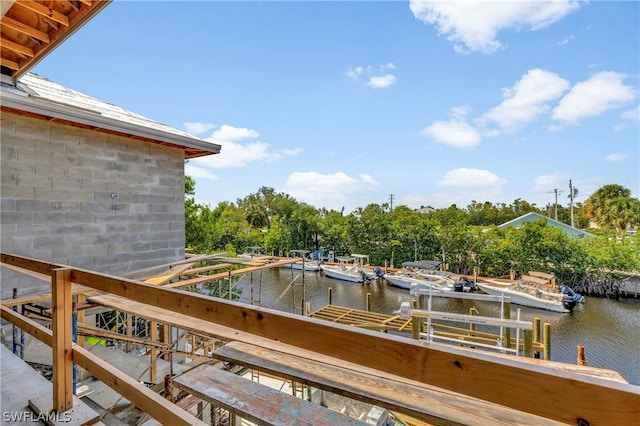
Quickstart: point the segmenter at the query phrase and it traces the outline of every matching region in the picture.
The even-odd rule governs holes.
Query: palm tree
[[[609,184],[603,186],[593,193],[585,202],[582,208],[585,216],[601,226],[610,226],[619,231],[623,230],[638,223],[638,215],[637,206],[639,202],[637,198],[631,198],[631,192],[629,189],[617,184]]]

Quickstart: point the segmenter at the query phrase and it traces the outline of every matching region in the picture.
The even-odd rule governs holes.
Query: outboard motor
[[[454,286],[454,292],[463,292],[465,283],[462,281],[457,281],[459,282],[455,282],[453,286]]]
[[[377,266],[374,268],[374,272],[377,278],[383,278],[385,273],[382,269]]]
[[[580,295],[580,294],[573,291],[572,289],[565,285],[560,286],[560,291],[565,294],[569,297],[573,299],[576,303],[583,303],[584,301],[584,296]]]
[[[465,286],[469,288],[469,291],[475,291],[475,283],[468,278],[463,276],[462,278],[461,276],[461,281],[463,282]]]
[[[571,312],[574,308],[576,306],[577,302],[573,297],[567,296],[565,297],[564,297],[562,302],[565,309],[569,310]]]

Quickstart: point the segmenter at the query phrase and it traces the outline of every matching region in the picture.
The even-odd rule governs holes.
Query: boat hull
[[[293,263],[291,266],[292,269],[297,270],[303,270],[309,272],[316,272],[321,270],[320,266],[316,263],[305,263],[303,268],[303,265],[299,263]]]
[[[363,283],[364,279],[363,275],[359,272],[346,269],[344,270],[340,268],[333,268],[329,266],[322,266],[322,270],[324,274],[328,277],[340,280],[359,283]]]
[[[551,300],[547,300],[525,293],[515,290],[509,288],[509,286],[496,286],[486,283],[479,283],[475,284],[484,292],[491,295],[502,296],[500,295],[508,296],[511,300],[512,303],[535,308],[562,313],[568,313],[572,311],[573,307],[568,307],[563,303],[561,299],[559,301]]]

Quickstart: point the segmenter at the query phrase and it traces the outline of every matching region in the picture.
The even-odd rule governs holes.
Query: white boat
[[[409,290],[413,287],[440,289],[445,287],[450,283],[443,277],[436,276],[435,270],[442,263],[438,261],[429,261],[424,260],[413,262],[404,262],[401,269],[394,273],[386,273],[384,277],[390,285]]]
[[[479,281],[476,284],[479,289],[488,294],[500,296],[503,295],[511,298],[512,303],[535,308],[564,313],[570,313],[583,297],[574,293],[566,293],[547,286],[546,287],[534,282],[526,280],[526,275],[524,277],[509,284],[506,282],[492,282],[488,280]]]
[[[367,278],[366,274],[355,262],[355,258],[348,256],[337,256],[335,259],[338,264],[328,264],[324,263],[320,265],[323,272],[327,277],[352,282],[363,283]]]
[[[354,259],[354,263],[365,275],[365,280],[376,280],[384,275],[383,271],[378,267],[371,267],[368,255],[360,254],[350,254]]]
[[[302,270],[312,272],[316,272],[321,270],[318,260],[313,259],[309,256],[310,250],[290,250],[289,257],[294,258],[302,258],[305,260],[289,264],[293,270]]]

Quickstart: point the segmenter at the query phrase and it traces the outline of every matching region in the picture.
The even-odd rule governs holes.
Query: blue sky
[[[390,203],[412,207],[465,207],[472,201],[510,204],[518,197],[542,207],[554,202],[554,189],[560,189],[558,202],[568,206],[569,180],[579,189],[578,203],[604,184],[617,183],[629,188],[636,198],[640,191],[639,83],[640,79],[640,1],[582,1],[526,2],[450,1],[326,2],[115,1],[36,66],[32,72],[70,88],[222,145],[222,154],[189,161],[185,171],[196,180],[196,201],[214,206],[221,201],[235,202],[266,185],[311,205],[348,212],[371,203]]]

